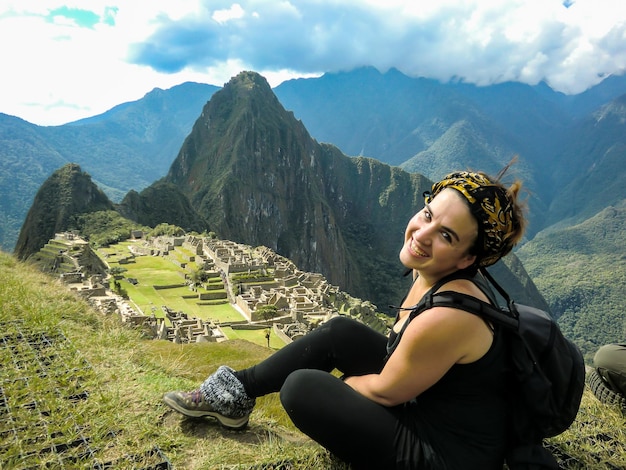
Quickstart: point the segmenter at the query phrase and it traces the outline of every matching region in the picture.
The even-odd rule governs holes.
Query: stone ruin
[[[328,283],[321,274],[301,271],[288,259],[277,254],[267,247],[253,247],[211,237],[188,236],[184,237],[157,237],[151,240],[139,239],[130,247],[128,256],[121,260],[131,261],[137,256],[161,256],[171,260],[184,270],[187,263],[195,262],[206,273],[221,277],[226,295],[221,292],[225,302],[230,302],[242,315],[242,321],[227,324],[233,329],[272,328],[274,332],[286,342],[295,340],[325,321],[342,312],[363,322],[386,334],[388,327],[386,322],[380,318],[373,304],[355,299]],[[219,324],[197,318],[190,318],[183,312],[176,312],[166,306],[161,306],[166,318],[156,317],[154,307],[150,315],[142,312],[128,300],[110,291],[109,280],[103,276],[88,276],[79,269],[60,275],[63,282],[90,302],[97,309],[106,314],[118,314],[123,322],[144,330],[147,336],[179,343],[206,342],[219,342],[227,339]],[[86,242],[76,235],[63,237],[64,243],[85,246]],[[180,259],[173,256],[177,247],[183,247],[194,255]],[[271,305],[278,314],[271,318],[265,318],[261,312]],[[188,285],[195,290],[186,274],[181,285]],[[204,292],[205,299],[216,299],[210,292]],[[258,273],[253,276],[245,277],[251,273]],[[198,294],[199,301],[204,299]]]

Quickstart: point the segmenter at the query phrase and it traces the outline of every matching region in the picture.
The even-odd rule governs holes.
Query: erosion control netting
[[[94,447],[93,442],[115,436],[115,431],[94,429],[89,422],[89,417],[81,416],[80,409],[89,398],[89,392],[84,386],[93,375],[92,368],[61,332],[33,331],[18,321],[0,322],[0,462],[8,468],[22,469],[57,468],[61,469],[78,468],[109,469],[119,468],[152,469],[172,469],[168,460],[158,448],[110,461],[102,461],[97,458],[98,449]],[[98,439],[93,439],[93,432],[105,434]]]

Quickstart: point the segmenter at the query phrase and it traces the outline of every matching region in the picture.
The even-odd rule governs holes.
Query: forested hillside
[[[623,341],[626,337],[625,293],[626,283],[626,255],[624,241],[626,230],[626,203],[615,207],[608,207],[593,217],[578,225],[539,236],[522,247],[517,253],[531,277],[550,305],[552,312],[556,313],[563,332],[580,346],[589,362],[599,346],[609,342]]]

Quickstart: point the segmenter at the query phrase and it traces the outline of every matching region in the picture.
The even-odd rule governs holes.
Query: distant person
[[[594,357],[594,364],[595,370],[603,382],[594,386],[592,385],[592,389],[596,395],[601,401],[621,405],[626,411],[626,344],[620,344],[617,343],[605,345],[599,348]],[[612,395],[610,392],[617,395]]]
[[[425,194],[425,206],[408,221],[399,258],[413,276],[413,282],[401,304],[389,338],[346,316],[335,317],[255,366],[237,371],[222,365],[193,392],[171,392],[164,395],[165,403],[182,414],[193,417],[212,416],[226,427],[240,428],[246,425],[257,397],[277,391],[287,413],[298,428],[353,468],[394,469],[501,470],[503,466],[507,431],[507,402],[505,345],[500,327],[466,311],[444,307],[430,308],[408,322],[411,310],[434,285],[443,280],[440,290],[460,292],[493,303],[493,295],[477,269],[497,263],[522,237],[525,221],[517,198],[522,185],[517,181],[508,188],[498,182],[506,169],[495,179],[476,172],[456,172],[448,175]],[[341,379],[329,373],[336,369],[344,375]]]

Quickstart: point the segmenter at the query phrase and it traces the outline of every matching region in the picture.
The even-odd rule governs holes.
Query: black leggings
[[[394,438],[398,424],[399,408],[382,406],[364,397],[329,372],[336,369],[347,376],[381,372],[384,363],[387,337],[356,321],[345,317],[335,317],[301,338],[285,347],[254,367],[236,373],[250,396],[257,397],[280,390],[281,403],[297,427],[336,456],[356,468],[391,469],[395,467]]]

